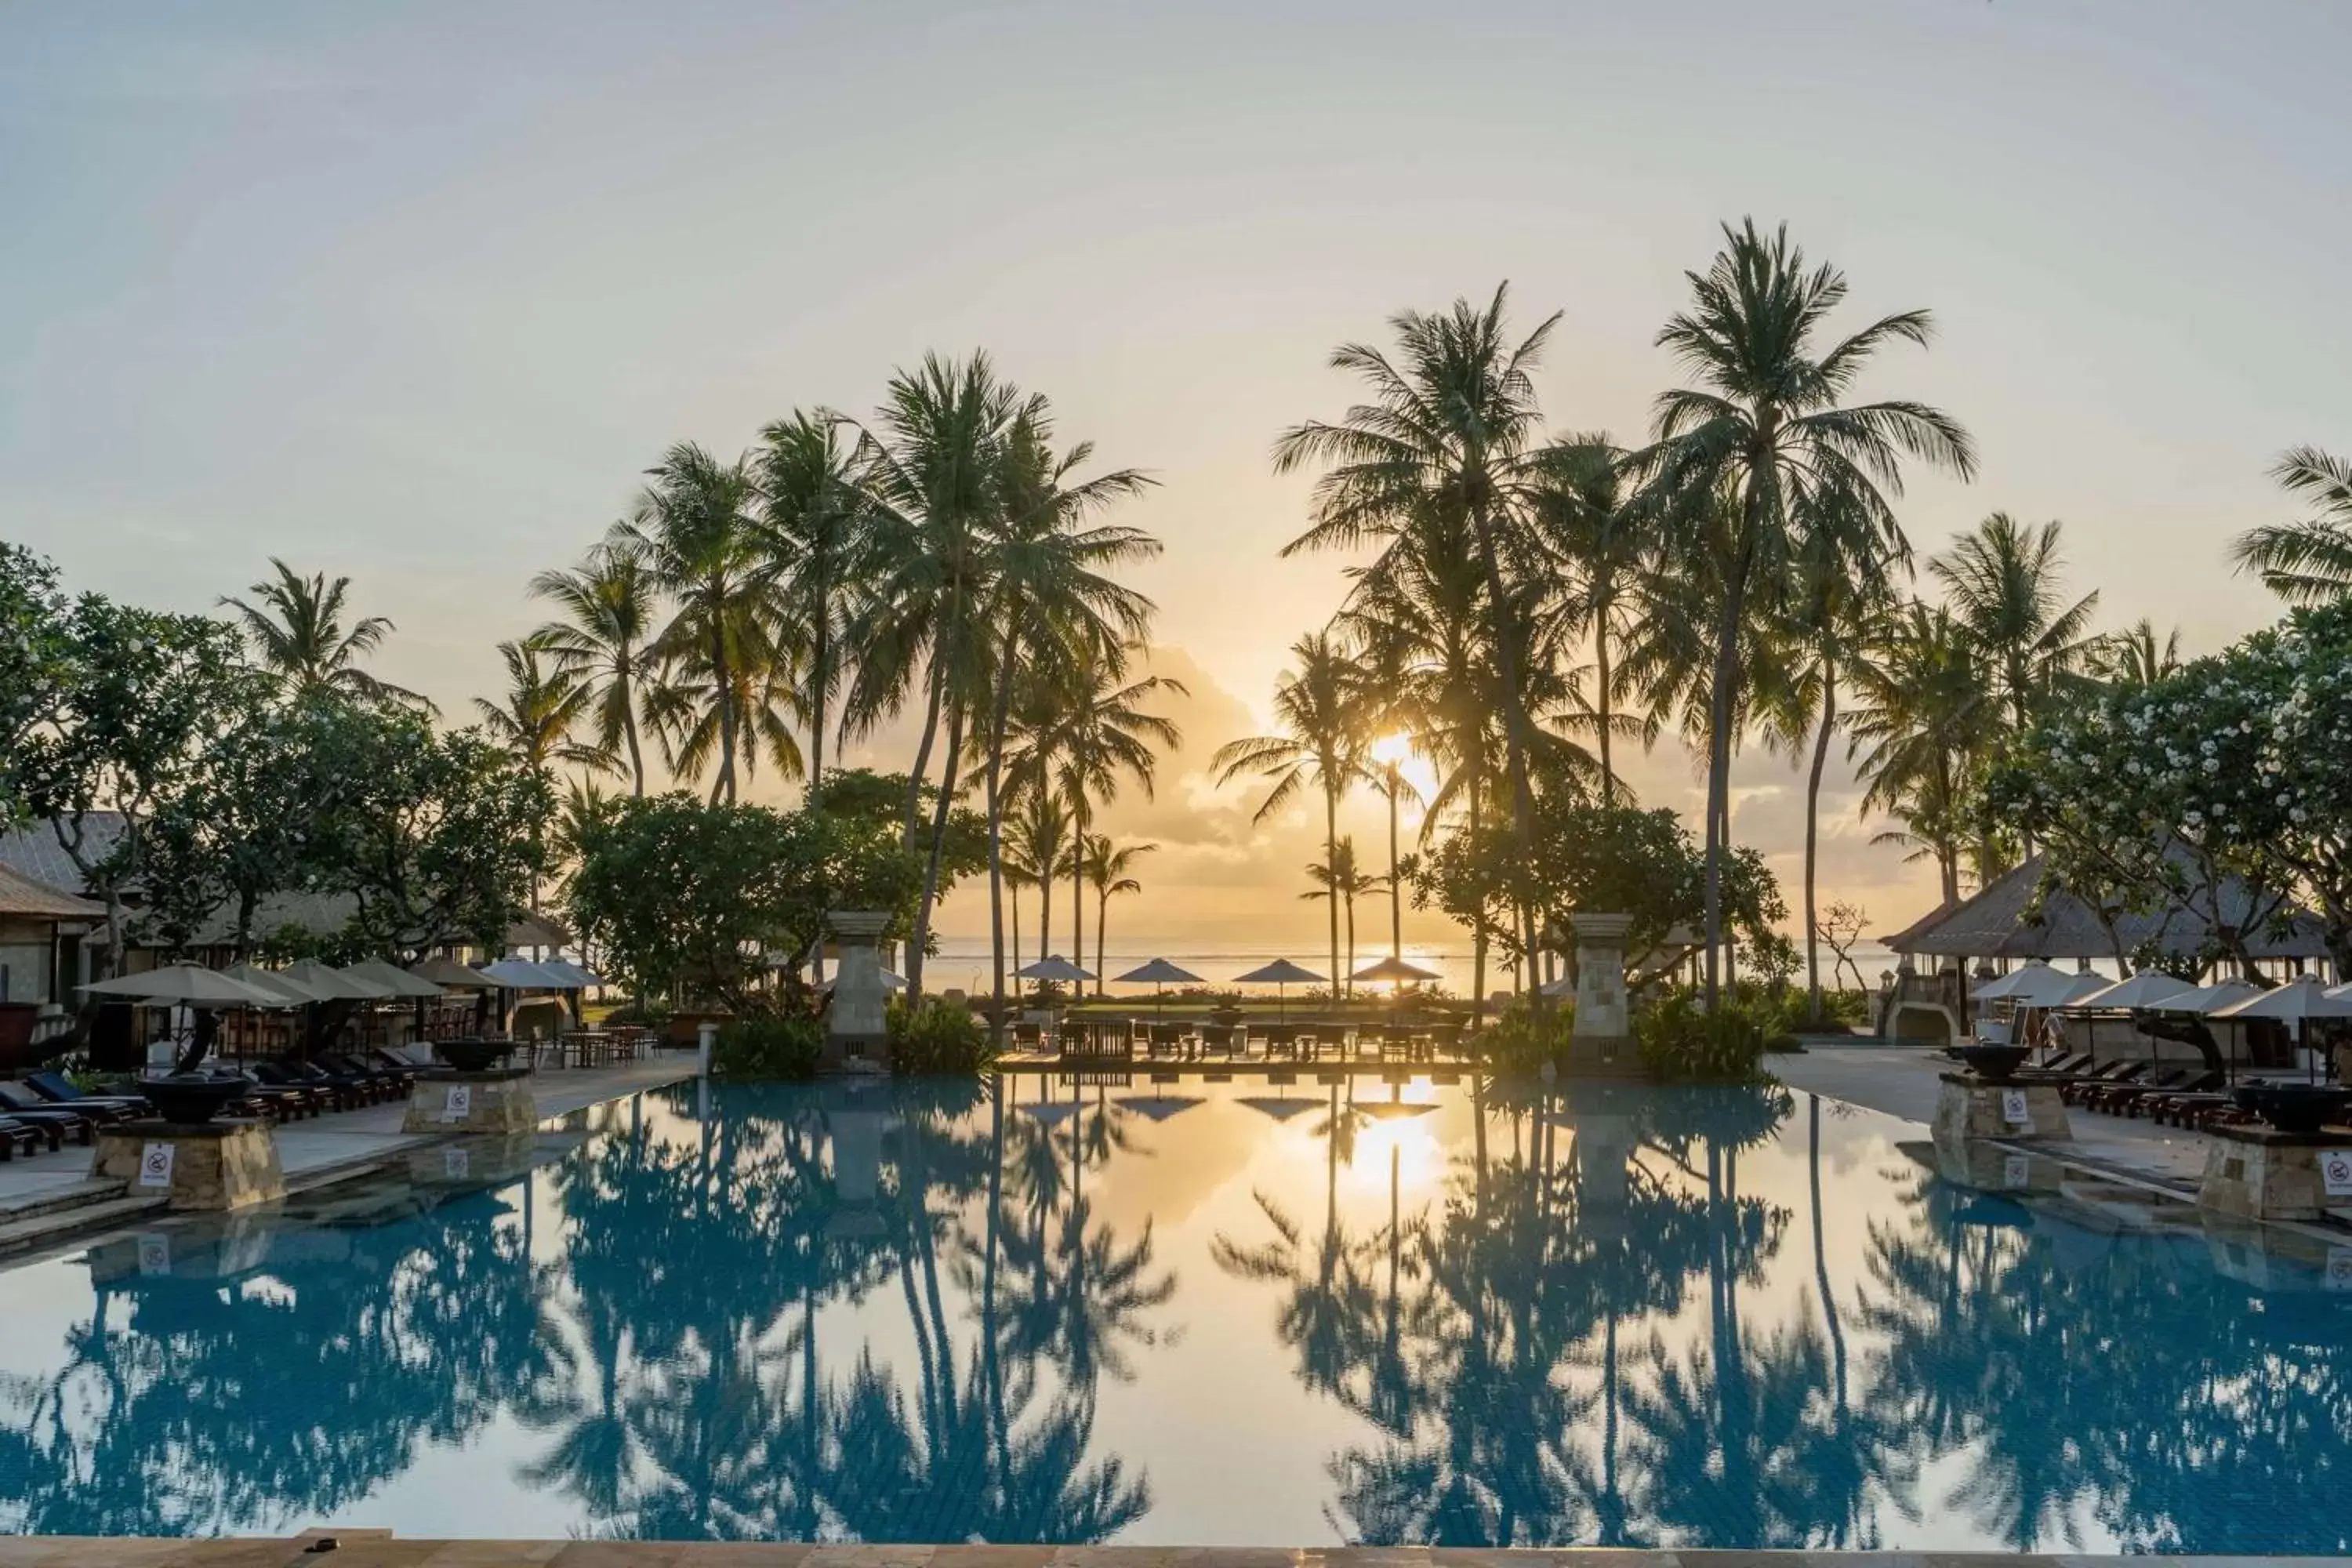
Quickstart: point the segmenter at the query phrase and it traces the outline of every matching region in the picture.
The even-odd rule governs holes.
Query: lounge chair
[[[1213,1052],[1229,1058],[1236,1054],[1236,1039],[1239,1034],[1239,1026],[1229,1024],[1211,1022],[1202,1025],[1199,1033],[1201,1052],[1204,1055]]]
[[[47,1104],[21,1085],[0,1081],[0,1116],[38,1127],[56,1127],[59,1131],[72,1133],[84,1146],[94,1143],[95,1131],[101,1120],[110,1122],[118,1118],[97,1110],[79,1111]]]
[[[2091,1073],[2075,1077],[2060,1085],[2061,1100],[2068,1104],[2082,1104],[2084,1096],[2099,1089],[2129,1081],[2146,1072],[2149,1064],[2145,1061],[2116,1061]]]
[[[0,1161],[12,1161],[19,1152],[28,1155],[38,1152],[43,1146],[46,1135],[38,1129],[26,1122],[10,1118],[0,1117]],[[51,1141],[47,1146],[53,1149],[58,1145]]]
[[[263,1088],[300,1094],[308,1105],[316,1110],[350,1110],[366,1102],[371,1099],[354,1085],[327,1080],[322,1077],[296,1071],[293,1064],[274,1060],[259,1060],[247,1064],[247,1071],[250,1078]]]
[[[2151,1121],[2163,1121],[2174,1102],[2186,1097],[2200,1096],[2220,1089],[2223,1082],[2223,1075],[2216,1071],[2193,1069],[2186,1079],[2168,1089],[2159,1089],[2126,1100],[2121,1107],[2123,1114],[2136,1119],[2145,1115]]]
[[[2084,1094],[2079,1102],[2087,1109],[2113,1114],[2136,1099],[2146,1095],[2183,1089],[2198,1075],[2200,1069],[2183,1067],[2150,1072],[2137,1081],[2095,1088]]]
[[[152,1114],[145,1100],[129,1097],[89,1097],[58,1100],[43,1094],[28,1080],[11,1080],[0,1086],[0,1114],[6,1114],[12,1107],[32,1110],[62,1110],[89,1117],[101,1124],[133,1120]]]

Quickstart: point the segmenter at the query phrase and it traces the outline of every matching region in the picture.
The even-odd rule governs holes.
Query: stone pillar
[[[283,1176],[273,1132],[266,1121],[223,1119],[202,1123],[172,1123],[158,1120],[138,1121],[99,1129],[90,1168],[92,1178],[124,1182],[126,1196],[165,1196],[173,1211],[223,1211],[284,1198]]]
[[[530,1134],[540,1121],[527,1068],[500,1068],[472,1072],[448,1070],[421,1075],[415,1081],[401,1131],[407,1133],[452,1133],[509,1137]]]
[[[825,916],[840,952],[827,1018],[823,1066],[835,1071],[854,1064],[884,1065],[887,1058],[887,989],[882,980],[879,942],[889,919],[887,912],[835,910]]]
[[[2332,1207],[2352,1206],[2352,1139],[2336,1132],[2287,1132],[2260,1126],[2211,1129],[2197,1200],[2201,1209],[2240,1219],[2261,1221],[2316,1219]]]
[[[1994,1082],[1966,1074],[1940,1074],[1942,1085],[1932,1127],[1933,1137],[1939,1145],[1959,1145],[1970,1140],[2071,1140],[2071,1122],[2056,1085],[2046,1081]]]
[[[1576,1002],[1566,1068],[1570,1076],[1637,1077],[1642,1073],[1630,1027],[1630,1007],[1623,971],[1624,943],[1633,918],[1624,914],[1579,913],[1570,918],[1575,934],[1577,972]]]

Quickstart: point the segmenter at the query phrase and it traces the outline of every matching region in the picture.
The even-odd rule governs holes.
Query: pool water
[[[425,1535],[1246,1544],[1362,1542],[2342,1552],[2352,1539],[2352,1256],[2284,1231],[2209,1232],[2191,1210],[2040,1161],[1995,1154],[1948,1181],[1918,1126],[1790,1092],[1321,1081],[1310,1068],[1290,1082],[1003,1080],[677,1089],[603,1108],[516,1146],[445,1144],[370,1181],[305,1194],[282,1214],[173,1223],[0,1273],[0,1531],[63,1533],[247,1534],[339,1522]]]

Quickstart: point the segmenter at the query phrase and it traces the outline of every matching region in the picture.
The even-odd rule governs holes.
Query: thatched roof
[[[2190,957],[2205,950],[2210,934],[2209,923],[2199,914],[2179,906],[2159,914],[2122,916],[2112,937],[2092,905],[2063,889],[2054,889],[2033,908],[2042,874],[2043,858],[2036,857],[1999,878],[1973,896],[1881,940],[1895,952],[1941,957],[2081,959],[2114,957],[2118,942],[2127,954],[2152,942],[2164,952]],[[2327,955],[2319,921],[2306,911],[2291,908],[2285,931],[2256,930],[2245,942],[2250,955],[2259,959],[2318,958]],[[2232,878],[2222,885],[2219,900],[2223,914],[2236,921],[2252,919],[2254,899]]]
[[[543,912],[536,913],[527,912],[511,925],[506,934],[505,948],[509,952],[523,948],[558,949],[569,945],[572,940],[571,932],[551,915]]]
[[[104,906],[61,890],[0,863],[0,915],[49,921],[74,921],[103,919]]]

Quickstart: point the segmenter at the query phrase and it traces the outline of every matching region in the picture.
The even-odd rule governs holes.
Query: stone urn
[[[241,1080],[194,1074],[176,1074],[141,1082],[137,1089],[163,1122],[192,1127],[210,1122],[225,1105],[244,1097],[251,1086]]]

